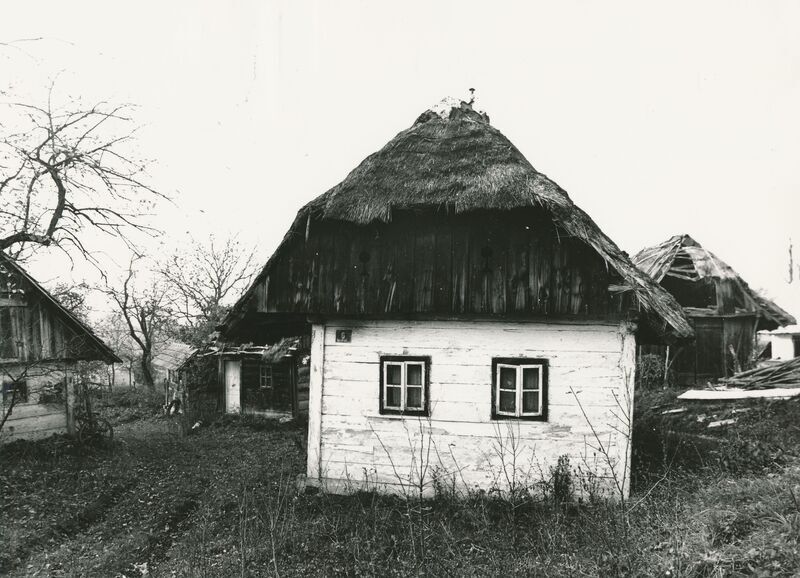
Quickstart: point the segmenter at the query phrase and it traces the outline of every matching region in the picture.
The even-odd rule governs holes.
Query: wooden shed
[[[239,346],[224,345],[218,352],[220,382],[222,386],[224,412],[293,417],[308,414],[309,386],[309,339],[305,337],[286,337],[271,345],[257,346],[250,344]]]
[[[778,360],[786,360],[800,357],[800,326],[793,324],[775,329],[771,331],[763,333],[769,345],[769,359]]]
[[[633,259],[635,264],[674,296],[683,309],[695,332],[696,340],[667,350],[668,360],[680,384],[696,384],[730,375],[738,369],[749,368],[754,361],[753,352],[757,330],[769,330],[795,323],[794,318],[773,302],[757,293],[727,264],[687,234],[673,236],[660,244],[640,251]]]
[[[121,362],[114,352],[85,325],[63,306],[10,257],[0,253],[0,374],[2,378],[2,394],[0,443],[23,438],[31,439],[64,432],[74,433],[75,391],[76,364],[80,361],[100,360],[109,363]]]
[[[490,490],[507,486],[510,464],[545,473],[564,455],[610,485],[616,479],[627,492],[630,423],[636,336],[658,342],[691,337],[692,331],[675,299],[639,270],[556,183],[535,170],[519,151],[469,103],[449,100],[423,113],[414,124],[360,164],[343,181],[301,209],[280,246],[228,316],[222,329],[226,336],[253,336],[311,323],[311,357],[307,481],[339,493],[365,487],[404,493],[410,486],[432,493],[436,480]]]

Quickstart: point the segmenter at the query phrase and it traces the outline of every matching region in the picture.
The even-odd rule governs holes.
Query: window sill
[[[429,412],[426,410],[404,410],[379,409],[379,415],[383,417],[395,417],[399,418],[406,417],[429,417]]]
[[[510,420],[519,421],[542,422],[547,422],[548,418],[546,414],[537,416],[517,416],[492,414],[491,419],[494,421],[505,421]]]

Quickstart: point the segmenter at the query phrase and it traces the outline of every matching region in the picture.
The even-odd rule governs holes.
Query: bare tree
[[[55,285],[49,292],[52,296],[58,300],[61,305],[81,321],[88,324],[89,317],[91,310],[87,302],[87,297],[91,287],[84,281],[76,284],[59,281]]]
[[[85,231],[94,230],[128,241],[128,236],[133,230],[154,232],[144,221],[155,201],[165,197],[145,183],[144,164],[134,159],[128,147],[135,131],[129,105],[116,106],[103,102],[87,107],[77,106],[70,110],[57,109],[52,104],[53,89],[51,85],[47,104],[42,106],[24,103],[7,104],[6,118],[10,121],[0,125],[0,249],[19,259],[32,247],[54,246],[68,253],[75,250],[92,262],[97,262],[84,244]]]
[[[103,340],[123,361],[123,370],[128,371],[128,385],[134,385],[131,374],[134,364],[140,360],[140,347],[130,336],[128,325],[119,311],[116,311],[96,321],[93,325],[96,332]],[[105,367],[107,382],[109,389],[116,385],[117,369],[116,364],[110,364]]]
[[[119,283],[113,285],[107,282],[103,292],[111,298],[125,323],[128,333],[141,352],[140,365],[143,382],[148,388],[153,389],[155,385],[152,364],[154,352],[159,343],[167,335],[172,324],[172,317],[169,305],[166,286],[157,279],[152,279],[148,282],[137,284],[137,273],[135,267],[135,261],[131,261],[124,279]]]
[[[228,301],[247,287],[256,272],[255,248],[245,247],[235,235],[221,240],[211,236],[207,243],[193,242],[187,249],[174,253],[159,267],[159,271],[169,289],[169,297],[172,310],[181,324],[181,339],[199,347],[205,342],[226,313]]]

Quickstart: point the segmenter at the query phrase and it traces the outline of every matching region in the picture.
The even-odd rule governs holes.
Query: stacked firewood
[[[730,387],[737,387],[747,389],[758,389],[777,388],[800,387],[800,357],[782,362],[741,372],[719,381]]]

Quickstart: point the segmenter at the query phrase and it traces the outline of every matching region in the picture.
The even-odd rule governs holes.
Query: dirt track
[[[204,574],[214,575],[213,567],[234,564],[234,552],[215,552],[212,536],[238,523],[242,489],[272,486],[302,471],[301,430],[257,431],[241,426],[226,426],[201,429],[196,435],[182,436],[176,424],[162,418],[136,422],[116,427],[114,448],[86,451],[62,440],[14,454],[4,453],[0,476],[0,539],[4,545],[0,558],[0,573],[15,576],[112,576],[169,575],[187,569],[187,558],[198,554],[198,535],[202,534]],[[203,513],[221,509],[231,515],[211,520]]]

